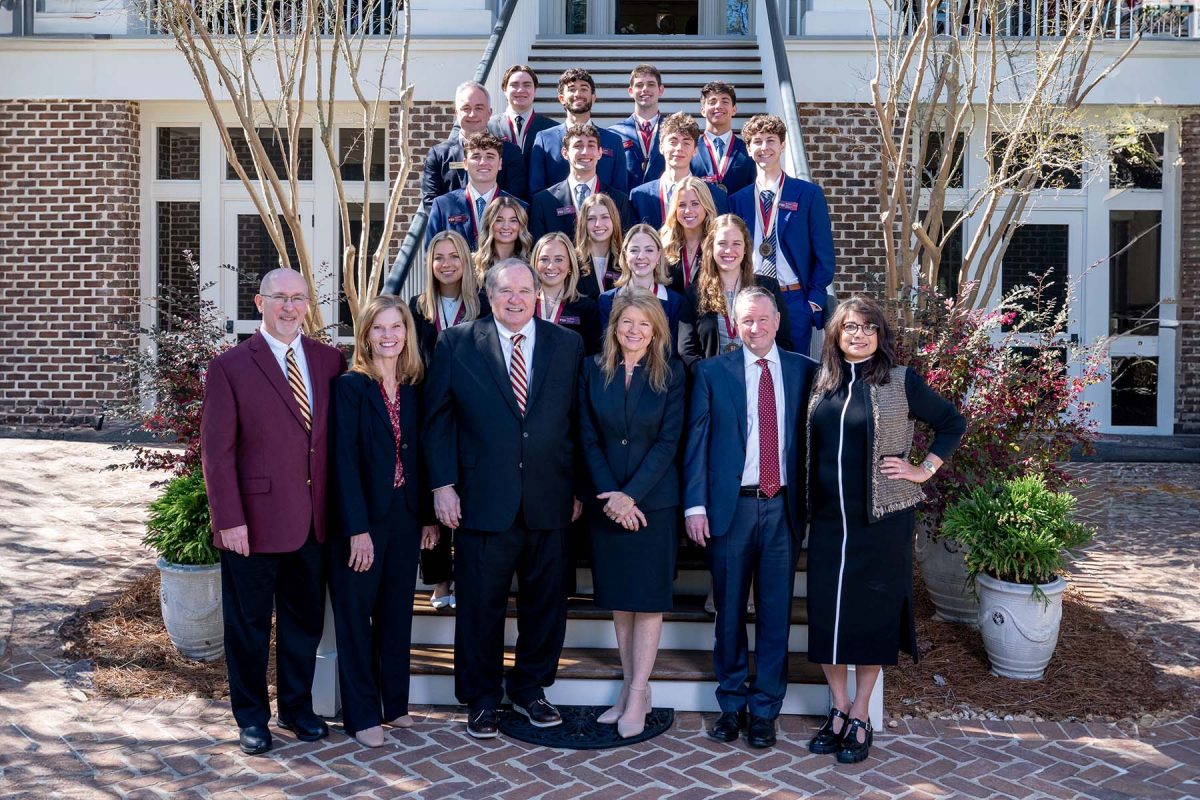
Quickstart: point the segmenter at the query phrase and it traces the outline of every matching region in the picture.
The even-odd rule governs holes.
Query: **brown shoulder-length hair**
[[[581,205],[576,219],[575,238],[575,248],[581,276],[589,275],[593,271],[590,250],[590,239],[587,228],[587,217],[589,210],[598,205],[603,205],[609,212],[613,228],[613,232],[609,241],[607,257],[610,263],[615,265],[619,263],[623,239],[620,216],[614,201],[606,193],[596,193],[588,196]]]
[[[456,231],[447,230],[440,232],[433,237],[426,252],[426,285],[424,291],[417,297],[417,309],[428,321],[433,322],[437,319],[438,307],[441,297],[441,284],[434,273],[434,251],[441,242],[450,240],[459,256],[464,271],[460,280],[459,295],[464,307],[463,322],[470,322],[477,318],[480,312],[479,285],[473,269],[468,245],[464,237]]]
[[[694,176],[687,176],[678,183],[669,203],[663,224],[660,230],[663,245],[664,257],[670,263],[680,262],[681,250],[685,243],[685,234],[683,225],[678,219],[678,209],[681,196],[684,191],[690,190],[695,192],[705,213],[705,218],[702,223],[701,234],[702,240],[712,230],[713,222],[717,216],[717,212],[710,188],[705,182]]]
[[[739,289],[757,285],[753,264],[752,241],[747,226],[741,218],[733,214],[724,214],[714,220],[703,241],[701,266],[695,279],[697,294],[697,311],[702,314],[707,312],[724,313],[727,305],[720,279],[720,272],[713,254],[718,230],[725,228],[735,228],[744,240],[744,253],[739,270]]]
[[[531,251],[533,242],[529,229],[529,220],[527,212],[520,202],[512,197],[498,194],[485,208],[480,229],[477,233],[478,242],[474,257],[475,276],[477,284],[481,285],[488,268],[496,262],[497,256],[494,250],[495,243],[492,228],[502,210],[511,208],[515,212],[519,228],[518,236],[514,246],[513,256],[527,261]]]
[[[567,302],[573,302],[579,300],[578,285],[580,278],[579,264],[570,238],[564,233],[560,231],[554,231],[545,234],[538,240],[533,249],[530,262],[534,269],[538,270],[538,261],[543,250],[551,243],[558,243],[564,248],[569,265],[569,271],[563,289],[562,301]]]
[[[895,328],[891,324],[881,306],[874,299],[860,295],[855,295],[840,303],[825,327],[825,336],[821,357],[821,365],[815,388],[816,393],[827,393],[836,390],[844,379],[845,357],[840,347],[840,335],[842,325],[851,313],[856,313],[868,323],[877,325],[878,348],[863,369],[863,379],[870,385],[881,385],[888,382],[890,370],[897,365]]]
[[[633,274],[625,254],[624,248],[634,236],[641,234],[649,235],[659,249],[659,260],[654,272],[654,279],[658,284],[669,285],[670,281],[666,260],[662,252],[662,243],[658,231],[647,223],[638,223],[631,227],[625,235],[619,260],[621,271],[620,277],[615,282],[615,287],[623,287],[632,280]]]
[[[413,317],[408,307],[398,295],[384,294],[372,299],[359,316],[355,334],[355,349],[350,370],[367,376],[382,383],[382,377],[376,369],[373,361],[369,337],[370,330],[379,314],[388,309],[394,308],[400,313],[406,331],[405,342],[396,363],[396,378],[400,384],[416,384],[422,379],[424,369],[419,350]]]
[[[643,366],[646,370],[648,382],[653,391],[662,393],[667,390],[670,374],[670,358],[671,338],[668,322],[660,300],[648,291],[639,287],[628,287],[617,294],[614,300],[603,342],[601,356],[601,369],[605,376],[605,385],[609,385],[621,366],[622,354],[618,338],[618,330],[621,317],[630,308],[637,308],[645,314],[652,326],[652,338],[646,354],[643,358]]]

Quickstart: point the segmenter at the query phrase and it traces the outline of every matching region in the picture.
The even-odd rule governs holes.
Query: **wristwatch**
[[[931,460],[927,458],[919,465],[924,469],[930,473],[930,475],[935,474],[938,468]]]

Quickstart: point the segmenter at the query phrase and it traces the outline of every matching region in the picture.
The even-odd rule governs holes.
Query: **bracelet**
[[[928,458],[921,462],[920,466],[925,470],[931,475],[935,474],[937,470],[937,466]]]

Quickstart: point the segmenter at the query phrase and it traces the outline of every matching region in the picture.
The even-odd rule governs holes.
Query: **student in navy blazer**
[[[589,124],[595,96],[595,86],[591,75],[583,69],[569,69],[561,75],[558,85],[558,98],[566,113],[565,123],[540,131],[536,136],[528,164],[528,187],[531,196],[565,179],[570,170],[563,148],[567,130],[571,126]],[[628,192],[628,178],[624,165],[621,140],[617,134],[604,129],[597,129],[599,146],[598,160],[595,169],[603,183],[622,192]]]
[[[755,272],[778,278],[787,303],[795,351],[808,355],[813,327],[823,328],[827,290],[835,274],[835,255],[828,207],[822,190],[813,183],[784,175],[781,162],[787,128],[780,118],[768,115],[755,115],[742,131],[758,167],[756,182],[731,197],[732,211],[743,219],[749,228],[754,246]],[[775,244],[766,241],[758,223],[764,191],[773,191],[775,208],[772,212]],[[763,253],[764,244],[771,254]]]
[[[706,121],[706,130],[698,142],[697,151],[692,161],[693,170],[713,186],[723,189],[730,196],[753,182],[756,174],[756,167],[749,154],[745,143],[734,134],[733,125],[737,110],[735,86],[722,81],[713,81],[701,88],[701,113]]]
[[[505,143],[488,131],[468,136],[463,145],[468,182],[467,186],[436,198],[431,209],[425,233],[426,249],[434,236],[446,230],[454,230],[464,237],[473,251],[477,249],[487,206],[497,197],[509,197],[519,202],[523,202],[498,188],[497,179],[501,169],[501,154]]]
[[[507,107],[504,113],[492,116],[488,122],[488,130],[501,139],[511,142],[520,148],[527,165],[530,161],[534,142],[538,133],[559,124],[555,119],[534,112],[534,103],[539,83],[536,72],[531,66],[519,64],[508,67],[502,78],[501,89],[507,100]]]
[[[627,174],[627,184],[630,191],[639,186],[660,177],[665,167],[660,147],[660,124],[663,118],[659,108],[659,102],[665,90],[659,69],[649,64],[637,64],[631,72],[628,93],[634,103],[634,111],[629,117],[608,128],[622,138],[622,158]]]
[[[684,297],[668,288],[669,278],[662,252],[661,240],[656,230],[645,224],[637,224],[627,231],[623,240],[620,262],[621,274],[613,288],[601,293],[598,302],[602,329],[607,329],[615,298],[627,285],[647,290],[659,298],[667,318],[672,342],[672,356],[677,353],[679,321],[685,301]]]
[[[535,195],[529,228],[535,240],[550,231],[558,231],[574,236],[579,204],[593,194],[606,193],[618,208],[623,228],[630,223],[632,213],[625,193],[605,182],[595,171],[599,156],[600,131],[589,123],[570,127],[563,142],[562,151],[570,167],[570,172],[566,179]]]
[[[700,272],[703,245],[718,215],[709,185],[693,175],[680,181],[668,207],[666,219],[660,230],[663,244],[663,253],[671,279],[670,288],[680,294],[686,294],[688,288]]]
[[[572,241],[565,233],[553,231],[539,239],[533,250],[531,261],[540,278],[536,316],[578,333],[584,342],[585,355],[593,355],[600,351],[601,331],[596,299],[579,293],[580,272]]]
[[[345,730],[365,746],[380,747],[384,742],[382,724],[409,727],[408,706],[412,597],[420,548],[431,547],[438,537],[437,525],[422,526],[422,521],[432,522],[432,504],[421,461],[421,400],[417,385],[424,373],[412,318],[402,298],[384,294],[372,300],[361,314],[352,369],[334,381],[331,416],[334,439],[332,471],[340,534],[330,548],[330,589],[338,647],[339,677]]]
[[[453,191],[436,199],[431,209],[424,237],[424,245],[427,249],[434,236],[448,230],[458,232],[468,243],[473,251],[479,247],[479,232],[475,226],[482,224],[475,219],[480,216],[472,206],[467,189]],[[510,198],[524,209],[528,205],[512,195],[494,188],[490,194],[478,193],[474,196],[483,198],[485,211],[498,198]]]
[[[639,220],[661,229],[669,219],[675,193],[686,188],[696,189],[688,179],[694,177],[691,164],[700,132],[697,124],[688,114],[676,113],[665,119],[660,126],[660,149],[665,161],[665,170],[659,178],[644,184],[633,190],[629,199]],[[723,189],[711,185],[707,189],[715,215],[725,213],[727,209],[727,197]],[[697,197],[691,197],[689,207],[701,200]]]
[[[744,728],[749,746],[761,749],[775,744],[775,723],[787,690],[788,648],[795,566],[804,532],[806,513],[806,462],[802,423],[817,364],[808,358],[781,350],[774,341],[780,318],[772,294],[758,286],[740,290],[734,306],[743,348],[696,363],[689,409],[684,467],[685,526],[690,540],[705,548],[712,574],[716,615],[714,670],[718,679],[717,700],[722,713],[708,734],[719,741],[733,742]],[[746,610],[751,583],[754,587],[756,611],[755,677],[749,679]]]

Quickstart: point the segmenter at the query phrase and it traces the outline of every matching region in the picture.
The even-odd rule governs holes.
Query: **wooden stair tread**
[[[613,649],[564,648],[560,657],[557,676],[559,680],[619,680],[622,674],[618,651]],[[651,680],[666,681],[714,681],[711,651],[689,650],[659,650]],[[411,651],[410,670],[413,675],[453,675],[453,646],[418,644],[414,643]],[[789,653],[789,682],[795,684],[824,684],[824,676],[820,666],[809,662],[805,653]],[[514,666],[514,648],[505,648],[504,657],[505,668]],[[753,670],[753,654],[751,654],[751,670]]]
[[[705,597],[697,595],[675,595],[674,600],[674,610],[663,613],[664,622],[711,622],[713,618],[703,609]],[[612,618],[612,611],[595,606],[590,596],[573,596],[568,603],[568,620],[607,620]],[[454,608],[435,609],[429,604],[430,590],[414,590],[413,615],[424,617],[454,617]],[[792,600],[791,624],[808,624],[806,598],[795,596]],[[516,615],[516,597],[510,593],[505,616],[513,619]],[[754,616],[750,614],[749,619],[753,620]]]

